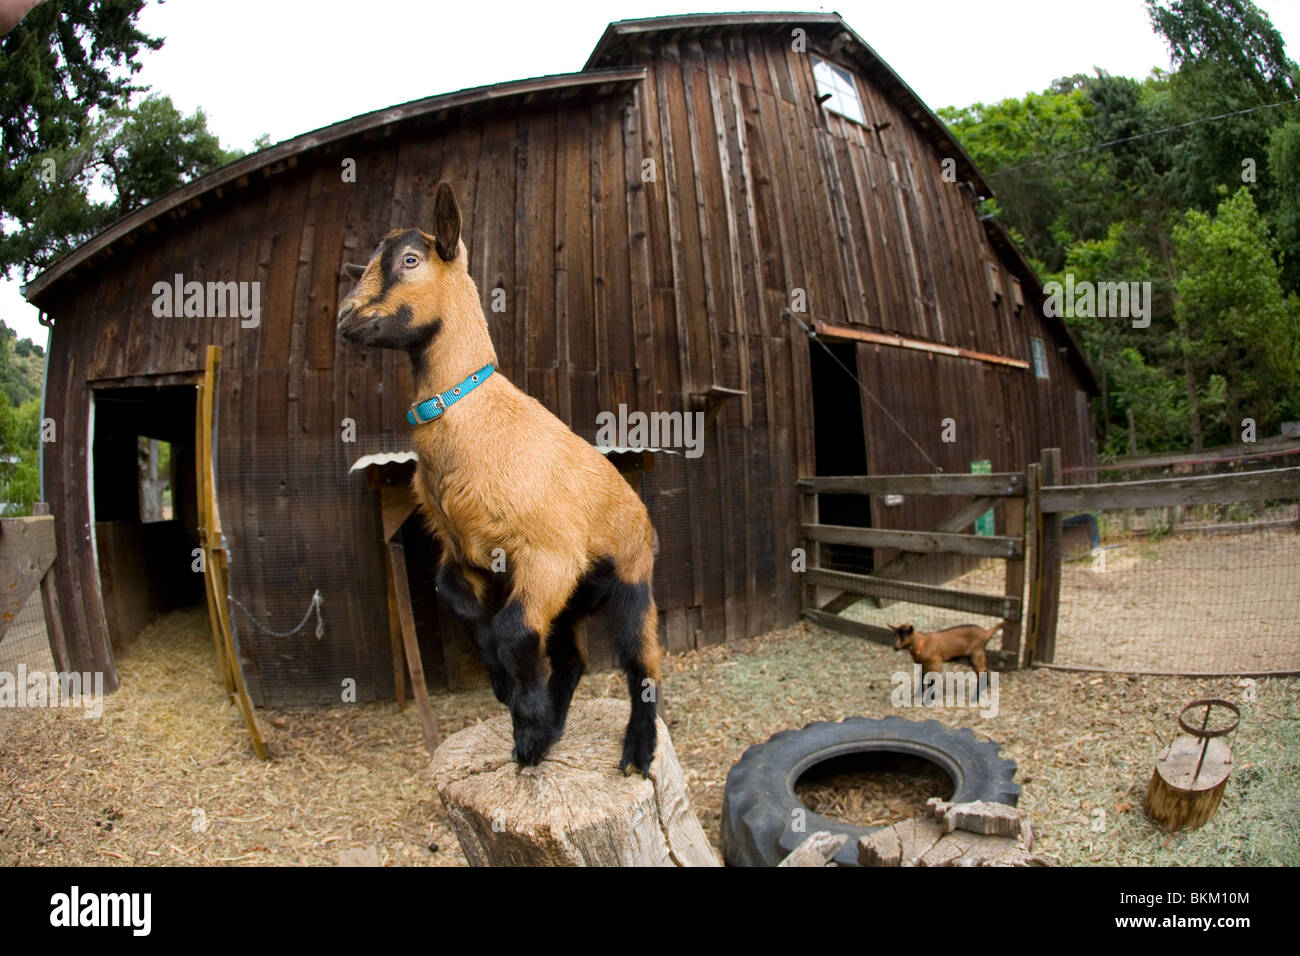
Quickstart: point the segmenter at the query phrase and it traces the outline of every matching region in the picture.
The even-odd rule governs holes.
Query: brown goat
[[[992,636],[1005,627],[1005,620],[991,628],[985,629],[973,624],[966,624],[931,633],[917,632],[910,622],[899,625],[887,625],[895,632],[895,650],[907,649],[915,662],[922,665],[924,673],[941,672],[945,661],[967,656],[977,674],[987,672],[987,664],[985,646]]]
[[[580,618],[600,611],[612,634],[617,660],[626,673],[633,710],[624,738],[620,770],[647,774],[656,746],[655,718],[660,657],[656,608],[651,594],[653,529],[642,501],[605,456],[495,369],[497,359],[476,286],[468,271],[459,207],[449,184],[438,184],[432,235],[413,228],[388,233],[340,307],[338,332],[351,343],[408,352],[418,397],[447,396],[434,421],[426,411],[414,410],[413,440],[419,461],[411,484],[425,521],[443,544],[436,586],[455,613],[471,627],[497,697],[511,709],[515,760],[522,765],[535,765],[562,731],[573,691],[587,664],[573,627]],[[550,675],[544,682],[542,653],[549,657]],[[506,574],[493,570],[504,556]]]

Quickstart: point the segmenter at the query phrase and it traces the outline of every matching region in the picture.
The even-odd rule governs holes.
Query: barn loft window
[[[813,71],[818,90],[819,100],[829,110],[865,126],[865,117],[857,91],[855,82],[851,73],[815,56],[813,56]]]
[[[1042,339],[1037,337],[1031,337],[1031,347],[1034,371],[1037,378],[1042,379],[1048,379],[1049,375],[1045,345]]]
[[[985,259],[985,266],[987,283],[991,301],[996,304],[1002,294],[1002,290],[1000,278],[1000,270],[996,265]]]

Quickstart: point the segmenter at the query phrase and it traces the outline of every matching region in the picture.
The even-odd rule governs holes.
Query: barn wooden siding
[[[942,155],[893,98],[859,77],[869,130],[817,107],[810,59],[789,49],[788,32],[732,28],[611,49],[605,66],[644,67],[645,75],[565,96],[491,97],[450,110],[417,110],[345,138],[319,138],[268,167],[176,206],[128,246],[54,288],[42,305],[55,319],[46,412],[59,422],[59,442],[46,448],[46,493],[59,517],[60,589],[70,642],[81,637],[81,660],[112,673],[104,624],[87,521],[88,380],[186,379],[212,342],[224,348],[219,404],[218,493],[230,552],[232,594],[264,628],[282,633],[296,627],[315,589],[322,592],[326,635],[270,636],[236,613],[244,671],[255,703],[275,705],[338,701],[341,680],[353,678],[361,700],[392,695],[382,556],[374,493],[346,469],[363,452],[406,447],[405,407],[413,396],[405,357],[349,347],[333,334],[343,261],[362,261],[389,228],[430,223],[433,185],[451,180],[461,201],[470,263],[505,373],[589,439],[602,409],[694,410],[697,394],[716,384],[747,393],[726,403],[699,459],[663,456],[641,486],[662,543],[655,583],[666,647],[673,651],[750,636],[795,619],[799,581],[789,569],[799,521],[795,479],[814,470],[808,340],[783,313],[797,287],[807,294],[807,320],[893,332],[1030,361],[1030,334],[1047,342],[1052,379],[1040,383],[1027,371],[882,346],[858,345],[859,376],[946,471],[966,471],[971,460],[990,459],[995,470],[1021,469],[1046,444],[1065,448],[1067,464],[1085,463],[1075,391],[1087,387],[1026,288],[1016,310],[1010,265],[993,247],[965,191],[940,179]],[[236,319],[157,319],[150,314],[152,283],[174,276],[262,283],[262,326],[246,331]],[[872,473],[932,470],[865,397],[862,414]],[[953,503],[913,501],[875,516],[879,527],[924,527]],[[959,444],[939,442],[941,418],[958,419]],[[360,442],[340,442],[344,419],[354,419]],[[356,160],[356,183],[339,177],[344,157]],[[438,653],[424,658],[434,683],[443,677]],[[492,311],[495,289],[505,290],[505,312]]]
[[[793,50],[789,23],[756,28],[736,24],[613,43],[592,65],[644,65],[645,148],[664,173],[649,185],[652,277],[656,328],[663,311],[675,316],[679,338],[690,343],[678,356],[682,378],[696,387],[710,382],[750,392],[720,418],[723,461],[740,453],[760,434],[780,453],[745,476],[772,489],[771,526],[745,487],[723,488],[719,529],[745,527],[751,543],[772,547],[779,581],[774,602],[786,616],[794,600],[788,554],[797,542],[794,498],[787,493],[792,468],[803,476],[815,473],[807,337],[782,313],[797,288],[806,291],[806,320],[893,333],[1030,362],[1032,335],[1046,343],[1050,377],[1041,381],[1029,370],[882,345],[858,344],[858,376],[929,455],[928,461],[866,395],[861,398],[869,467],[872,474],[969,471],[971,461],[988,460],[995,471],[1022,470],[1044,447],[1059,446],[1070,464],[1092,464],[1087,371],[1065,356],[1066,336],[1044,318],[1030,276],[1015,276],[1017,264],[995,250],[968,188],[942,179],[942,161],[956,154],[939,150],[898,103],[867,78],[854,57],[835,49],[837,33],[812,33],[806,53]],[[748,627],[727,612],[724,629],[716,627],[718,571],[733,606],[740,602],[754,555],[752,547],[721,552],[712,570],[703,563],[703,621],[687,608],[688,625],[715,637]],[[810,52],[855,72],[867,128],[817,106]],[[873,508],[873,525],[885,528],[932,528],[961,502],[915,495],[896,508]],[[956,556],[933,556],[911,571],[918,580],[943,580],[971,564]],[[692,501],[709,500],[713,475],[698,468],[687,485]],[[958,442],[939,441],[943,418],[956,419]],[[670,631],[670,648],[690,645]],[[877,564],[893,554],[880,548]]]

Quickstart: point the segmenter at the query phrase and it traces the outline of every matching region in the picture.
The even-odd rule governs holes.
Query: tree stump
[[[1232,701],[1208,698],[1193,701],[1181,709],[1178,718],[1178,725],[1185,733],[1175,739],[1158,757],[1145,800],[1146,813],[1158,824],[1168,830],[1195,829],[1203,825],[1218,808],[1231,768],[1231,750],[1222,738],[1236,729],[1240,721],[1240,710]],[[1234,718],[1221,727],[1211,728],[1211,713],[1216,707],[1230,712]],[[1205,707],[1199,725],[1188,721],[1188,712]]]
[[[1219,806],[1231,768],[1231,751],[1227,744],[1218,738],[1206,740],[1189,735],[1180,735],[1160,754],[1151,778],[1146,798],[1146,811],[1155,822],[1167,830],[1195,829],[1206,823]],[[1204,759],[1201,763],[1203,744],[1205,748]]]
[[[688,791],[665,724],[658,720],[658,742],[648,780],[637,774],[625,777],[618,769],[623,733],[631,710],[627,701],[606,699],[573,702],[564,733],[539,765],[520,769],[510,757],[513,743],[510,717],[506,714],[458,732],[440,745],[431,760],[434,782],[462,848],[472,866],[716,866],[720,864],[691,807]]]

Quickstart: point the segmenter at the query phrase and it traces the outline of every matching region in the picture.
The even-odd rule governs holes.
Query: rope
[[[323,603],[319,588],[314,593],[304,617],[298,626],[290,631],[282,632],[273,630],[262,625],[248,608],[232,596],[228,595],[228,602],[235,607],[241,609],[252,623],[262,632],[271,636],[282,638],[294,636],[304,629],[314,610],[317,620],[315,631],[315,637],[320,640],[324,635],[324,625],[320,610]]]
[[[812,341],[820,345],[829,357],[848,375],[882,412],[906,437],[937,473],[943,473],[943,468],[929,456],[921,445],[916,441],[908,430],[892,415],[888,409],[861,381],[853,371],[843,364],[824,342],[817,337],[816,331],[801,320],[787,307],[782,311],[795,320]]]

